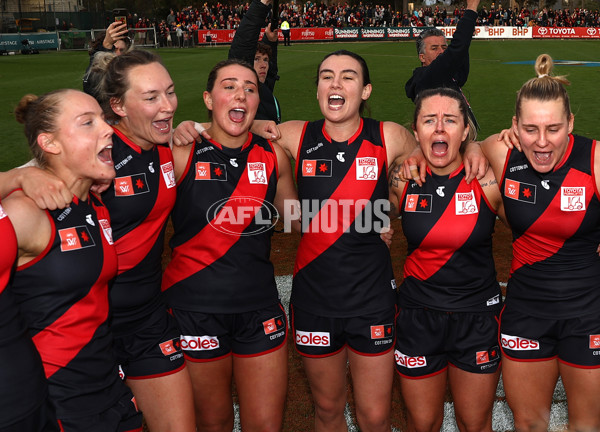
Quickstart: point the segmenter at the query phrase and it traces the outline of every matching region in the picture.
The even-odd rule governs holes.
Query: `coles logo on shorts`
[[[377,158],[371,157],[356,158],[356,180],[378,180],[378,165]]]
[[[159,346],[163,355],[168,356],[174,354],[175,352],[180,350],[180,341],[177,339],[172,339],[174,340],[170,340],[160,343]]]
[[[400,366],[411,369],[412,368],[418,368],[427,366],[426,356],[417,356],[413,357],[405,355],[398,350],[395,350],[394,355],[396,363]]]
[[[501,334],[501,339],[502,347],[506,349],[518,351],[535,350],[540,350],[540,343],[536,340],[527,339],[522,337]]]
[[[263,322],[263,326],[265,334],[268,335],[272,333],[276,332],[284,328],[284,325],[283,316],[279,316],[275,317]]]
[[[181,349],[187,351],[204,351],[216,349],[220,347],[219,339],[215,336],[197,336],[181,335],[180,341]]]
[[[388,338],[392,337],[393,333],[393,325],[391,324],[388,324],[384,325],[370,326],[371,335],[371,339],[377,339]]]
[[[319,346],[321,347],[326,346],[330,346],[330,332],[312,332],[296,331],[295,340],[296,345],[311,346]]]
[[[589,338],[589,348],[592,349],[600,349],[600,335],[596,334],[598,335],[590,335]]]

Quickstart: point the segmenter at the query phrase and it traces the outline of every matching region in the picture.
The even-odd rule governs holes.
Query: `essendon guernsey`
[[[387,158],[381,123],[371,119],[362,119],[357,131],[347,142],[334,142],[324,130],[324,120],[309,123],[305,125],[296,161],[296,174],[302,210],[303,233],[296,260],[292,294],[292,301],[295,306],[319,315],[345,317],[356,315],[356,311],[367,313],[388,309],[395,301],[395,287],[389,251],[380,237],[379,231],[388,210]]]
[[[176,188],[171,149],[166,145],[155,145],[151,150],[144,150],[115,129],[112,152],[116,173],[116,177],[107,191],[103,193],[102,198],[110,213],[113,236],[118,257],[118,276],[111,290],[111,306],[115,315],[112,324],[118,327],[125,314],[130,320],[136,318],[131,316],[132,312],[144,313],[144,306],[159,298],[162,273],[161,264],[166,223],[175,202]]]
[[[177,186],[177,200],[171,217],[175,231],[170,243],[173,250],[172,257],[163,277],[163,290],[167,291],[168,305],[179,309],[213,313],[239,313],[258,309],[275,303],[278,297],[270,255],[270,243],[272,232],[272,218],[276,215],[273,206],[277,185],[277,158],[270,142],[251,134],[248,140],[241,148],[231,149],[212,141],[203,140],[195,143],[184,174]]]
[[[523,152],[509,151],[501,184],[501,192],[507,217],[513,232],[513,258],[507,292],[507,300],[513,307],[527,310],[531,315],[552,319],[577,317],[582,310],[600,311],[600,258],[596,251],[600,242],[600,205],[593,175],[593,157],[596,141],[582,137],[570,135],[568,146],[562,160],[549,173],[539,173],[532,169]]]
[[[421,187],[413,181],[407,183],[400,206],[403,232],[407,239],[408,252],[404,267],[404,281],[399,290],[399,303],[401,307],[425,307],[446,311],[476,312],[490,310],[498,310],[501,305],[500,289],[497,282],[492,252],[492,237],[496,216],[477,181],[466,184],[464,177],[463,165],[449,175],[439,176],[428,170],[425,183]]]
[[[35,259],[19,267],[15,275],[13,288],[16,299],[34,342],[41,355],[46,376],[49,382],[50,396],[56,408],[58,418],[64,418],[89,415],[104,411],[115,403],[119,397],[123,384],[119,377],[107,321],[109,316],[108,285],[117,272],[117,257],[113,246],[108,212],[94,196],[90,195],[87,202],[81,202],[75,196],[69,208],[47,212],[53,229],[50,241],[44,252]]]
[[[25,418],[44,402],[47,396],[47,386],[40,358],[27,331],[25,324],[20,315],[12,295],[10,281],[17,255],[17,240],[10,220],[0,205],[0,236],[2,243],[0,251],[0,401],[0,430]]]

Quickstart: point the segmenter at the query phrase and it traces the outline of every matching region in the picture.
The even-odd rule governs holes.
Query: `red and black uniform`
[[[278,303],[278,294],[275,282],[273,265],[270,261],[272,204],[276,195],[278,173],[276,152],[268,141],[250,134],[246,143],[240,148],[232,149],[204,139],[194,144],[185,171],[177,186],[177,200],[172,215],[173,226],[175,231],[170,243],[173,250],[172,259],[163,276],[163,288],[167,293],[169,306],[180,310],[220,314],[224,313],[231,314],[252,311]]]
[[[114,242],[118,257],[118,275],[111,290],[111,306],[113,313],[112,330],[118,334],[124,331],[132,331],[131,326],[157,308],[163,306],[160,300],[162,272],[161,263],[166,223],[175,202],[176,190],[172,154],[168,145],[156,145],[150,150],[144,150],[115,129],[113,140],[112,155],[116,171],[116,177],[111,186],[101,197],[110,213]]]
[[[399,307],[424,307],[442,311],[469,312],[498,311],[501,306],[501,292],[497,282],[492,250],[492,237],[496,215],[477,181],[466,184],[463,165],[448,176],[439,176],[428,170],[426,181],[421,187],[413,181],[407,183],[400,206],[403,232],[407,240],[408,252],[404,267],[404,281],[399,290]]]
[[[91,195],[85,203],[74,197],[69,208],[47,212],[52,229],[50,241],[44,251],[33,260],[17,268],[14,280],[13,291],[34,343],[41,355],[46,376],[49,383],[50,396],[56,408],[58,420],[88,416],[108,410],[127,392],[132,397],[119,377],[108,324],[109,312],[109,282],[117,273],[117,257],[113,246],[108,212],[98,199]]]
[[[506,306],[538,318],[555,319],[576,318],[586,312],[591,314],[600,311],[600,258],[596,252],[600,239],[600,203],[593,173],[593,157],[596,141],[571,134],[568,145],[562,160],[549,173],[539,173],[532,169],[524,153],[511,150],[507,157],[501,184],[501,190],[507,218],[513,233],[513,258],[507,290]]]
[[[394,306],[396,299],[395,285],[389,250],[380,237],[379,229],[386,219],[388,196],[386,148],[383,137],[383,123],[370,119],[361,119],[361,123],[355,135],[345,142],[334,142],[324,130],[324,120],[306,123],[298,151],[296,166],[299,199],[302,204],[303,233],[296,260],[291,301],[295,307],[321,316],[343,318],[353,317],[382,311]]]
[[[472,373],[495,373],[500,364],[500,352],[497,341],[498,329],[497,315],[501,306],[501,292],[497,282],[492,250],[492,235],[496,218],[496,214],[484,194],[479,182],[466,183],[463,165],[449,175],[439,176],[428,170],[426,181],[421,187],[413,181],[406,184],[400,204],[403,231],[408,243],[408,253],[404,268],[404,283],[399,287],[398,302],[400,309],[396,322],[398,330],[395,353],[396,369],[404,378],[426,378],[446,370],[449,364]]]
[[[11,223],[0,204],[0,236],[2,243],[0,250],[0,404],[0,430],[25,430],[21,421],[33,417],[37,417],[48,397],[48,388],[40,357],[33,343],[13,298],[11,290],[11,278],[17,254],[17,239]],[[40,425],[32,431],[45,431],[49,426]],[[55,429],[50,430],[58,430],[54,420]]]
[[[115,335],[115,344],[118,360],[126,377],[130,379],[142,379],[170,374],[178,371],[184,367],[183,355],[179,347],[180,333],[174,320],[167,312],[161,293],[162,273],[162,257],[166,224],[176,199],[176,187],[171,149],[166,145],[156,145],[145,151],[116,129],[113,138],[112,156],[115,163],[116,177],[111,186],[102,196],[110,212],[118,260],[118,275],[111,290],[111,306],[113,313],[111,329]]]
[[[524,154],[516,151],[508,152],[501,183],[501,190],[507,218],[513,232],[513,258],[505,306],[501,314],[500,339],[504,355],[516,361],[537,361],[555,359],[575,367],[600,368],[600,323],[597,317],[600,306],[600,259],[596,251],[600,240],[600,206],[593,168],[596,142],[586,138],[571,135],[563,159],[548,173],[539,173],[532,169]]]

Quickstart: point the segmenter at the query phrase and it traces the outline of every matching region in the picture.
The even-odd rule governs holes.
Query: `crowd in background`
[[[392,5],[358,3],[354,5],[339,2],[330,4],[316,3],[309,0],[305,3],[290,2],[280,4],[280,21],[287,20],[292,28],[317,27],[393,27],[454,26],[464,13],[464,7],[447,7],[441,6],[421,7],[410,13],[402,13],[393,9]],[[219,3],[206,3],[201,7],[186,7],[179,11],[171,10],[167,17],[159,21],[133,15],[128,16],[130,27],[141,28],[155,27],[161,46],[193,46],[197,30],[218,29],[237,29],[250,3],[241,3],[236,6]],[[488,7],[482,7],[478,13],[477,25],[486,26],[512,26],[591,27],[600,26],[600,11],[581,8],[565,9],[510,8],[493,3]]]

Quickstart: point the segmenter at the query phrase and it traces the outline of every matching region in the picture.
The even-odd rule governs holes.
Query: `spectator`
[[[270,120],[280,123],[281,119],[280,104],[272,93],[276,82],[279,78],[277,74],[277,33],[272,31],[268,24],[261,44],[257,43],[261,27],[265,24],[265,20],[271,9],[271,0],[253,0],[244,16],[236,33],[229,51],[229,58],[243,60],[253,65],[259,77],[259,83],[260,104],[255,118],[259,120]]]
[[[426,31],[417,39],[417,49],[421,67],[415,69],[412,76],[405,85],[406,94],[413,102],[420,91],[430,88],[443,87],[449,87],[461,92],[461,87],[465,85],[469,72],[469,49],[477,17],[477,8],[480,0],[468,0],[467,9],[458,24],[449,48],[442,30],[434,29]],[[473,140],[478,128],[477,122],[472,111],[469,106],[470,133]]]
[[[93,95],[93,89],[97,86],[98,82],[90,72],[96,56],[99,52],[111,52],[118,56],[123,54],[131,49],[132,43],[128,36],[127,24],[120,21],[115,21],[109,25],[106,31],[99,34],[97,38],[93,41],[89,50],[90,61],[83,78],[83,92]]]

